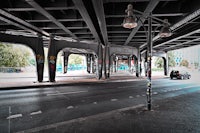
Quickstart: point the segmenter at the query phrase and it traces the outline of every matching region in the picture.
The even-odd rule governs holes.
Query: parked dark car
[[[181,80],[186,79],[190,79],[191,77],[191,76],[188,72],[184,71],[172,70],[170,74],[170,78],[173,79],[174,78],[179,79],[183,79]]]

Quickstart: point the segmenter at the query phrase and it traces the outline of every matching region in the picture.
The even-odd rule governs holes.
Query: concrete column
[[[109,48],[107,45],[104,49],[104,71],[105,79],[109,78],[110,76],[110,62],[109,64],[110,60],[110,55]]]
[[[116,56],[113,56],[113,67],[115,74],[117,71],[117,60]]]
[[[132,56],[128,56],[128,60],[127,58],[128,62],[128,71],[131,72],[131,62]]]
[[[36,68],[37,72],[37,78],[38,82],[42,82],[43,81],[44,67],[44,51],[42,38],[40,35],[38,38],[37,44],[34,45],[36,45],[36,49],[35,54],[36,62],[37,66],[36,64],[37,70]]]
[[[95,63],[95,56],[93,55],[91,55],[91,61],[92,73],[95,73],[96,66]]]
[[[164,66],[163,65],[164,69],[164,75],[167,76],[169,69],[168,71],[169,67],[169,64],[168,59],[169,61],[168,56],[168,54],[166,52],[166,57],[161,57],[163,58]]]
[[[90,73],[91,71],[91,54],[87,54],[86,56],[87,62],[87,72]]]
[[[141,57],[140,48],[138,48],[137,58],[138,60],[137,59],[138,69],[138,77],[141,76]]]
[[[63,73],[67,73],[68,65],[68,61],[70,53],[68,52],[64,52],[64,61],[63,59],[64,63],[64,69]]]
[[[96,74],[98,79],[101,79],[102,77],[103,61],[103,49],[101,45],[99,43],[98,47],[97,60],[97,65]]]
[[[49,81],[51,82],[55,82],[56,71],[56,67],[57,55],[58,51],[56,50],[56,46],[54,42],[53,37],[51,37],[50,40],[48,54],[48,60],[49,74]]]

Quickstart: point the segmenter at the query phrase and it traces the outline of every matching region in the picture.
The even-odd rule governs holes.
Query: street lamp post
[[[151,105],[152,107],[151,103],[152,87],[151,75],[152,73],[151,67],[152,55],[152,23],[151,12],[150,15],[148,18],[148,26],[149,24],[148,29],[148,42],[147,46],[148,44],[147,49],[147,82],[148,80],[147,87],[147,94],[146,92],[147,96],[147,109],[150,110],[151,110]]]

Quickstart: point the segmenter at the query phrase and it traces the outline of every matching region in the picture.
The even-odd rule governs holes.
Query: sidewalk
[[[58,73],[56,73],[56,82],[48,82],[48,76],[44,74],[44,78],[43,82],[40,83],[36,81],[36,74],[34,73],[0,73],[0,85],[1,83],[0,89],[17,89],[43,87],[60,86],[70,84],[84,83],[105,82],[116,81],[114,82],[126,81],[141,80],[145,78],[143,77],[136,77],[135,74],[133,75],[127,72],[119,72],[111,74],[110,78],[109,79],[105,79],[103,78],[99,80],[96,78],[95,74],[88,74],[87,72],[83,71],[71,71],[66,74]]]

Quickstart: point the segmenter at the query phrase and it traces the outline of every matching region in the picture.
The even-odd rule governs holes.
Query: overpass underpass
[[[199,75],[195,75],[191,80],[185,80],[153,79],[151,72],[151,56],[157,56],[163,58],[164,62],[164,74],[168,74],[168,62],[167,51],[198,45],[200,36],[199,22],[200,10],[200,1],[182,0],[41,0],[6,0],[0,4],[0,41],[5,42],[26,45],[32,49],[35,54],[37,73],[37,81],[42,82],[37,84],[31,89],[23,90],[15,87],[16,90],[5,90],[0,92],[0,117],[1,121],[0,126],[0,131],[5,132],[60,132],[64,131],[75,132],[110,132],[161,132],[200,132],[199,127],[199,83]],[[67,65],[67,57],[72,53],[86,54],[87,60],[87,71],[91,73],[92,62],[96,62],[95,69],[96,81],[89,79],[90,83],[83,83],[68,84],[64,86],[57,84],[55,71],[56,65],[57,55],[59,51],[63,51],[65,68]],[[131,75],[130,80],[123,80],[118,79],[113,81],[110,69],[116,65],[116,59],[125,57],[130,67],[133,60],[134,60],[136,72],[136,76]],[[135,19],[137,27],[128,29],[123,27],[124,22],[129,15]],[[166,25],[172,33],[171,36],[164,38],[160,36],[160,30]],[[44,60],[48,60],[49,70],[48,83],[44,82]],[[143,63],[146,69],[142,70],[148,78],[143,79],[139,77]],[[147,109],[151,111],[151,101],[156,111],[145,112],[143,107],[147,102]],[[44,56],[44,46],[49,48],[47,57]],[[154,90],[152,93],[152,86]],[[101,125],[102,129],[98,126]]]

